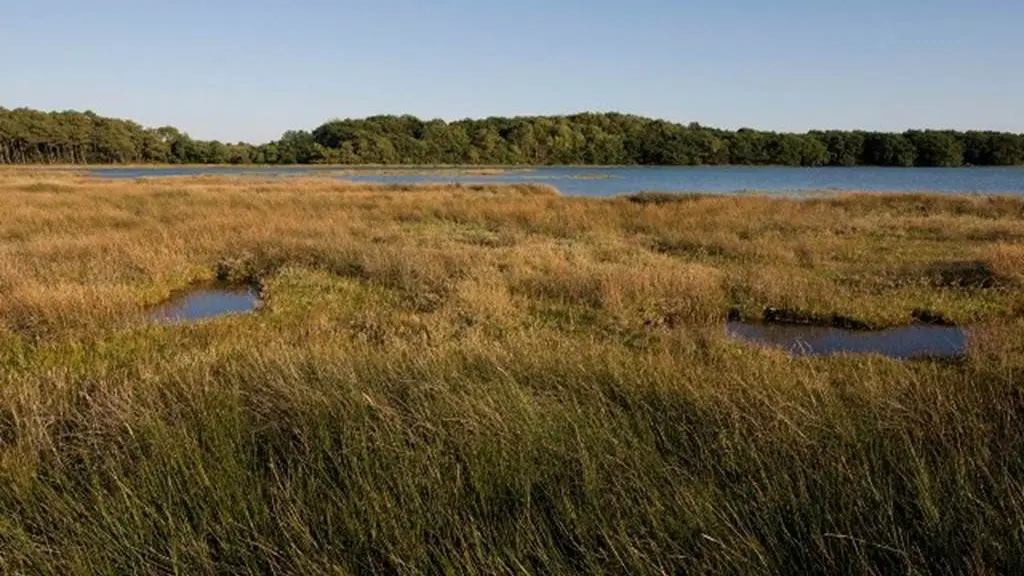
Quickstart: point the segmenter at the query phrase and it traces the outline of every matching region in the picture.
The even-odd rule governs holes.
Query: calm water
[[[149,315],[152,320],[161,323],[188,322],[253,311],[258,308],[261,302],[257,291],[251,287],[223,287],[205,286],[186,291],[151,310]]]
[[[731,335],[753,343],[786,349],[797,356],[822,356],[846,353],[855,354],[879,354],[895,358],[906,359],[921,357],[961,357],[967,353],[967,335],[961,328],[941,326],[915,325],[876,331],[858,331],[827,327],[738,322],[728,322],[727,329]]]
[[[791,195],[816,191],[867,191],[973,193],[1000,193],[1024,195],[1024,167],[960,168],[886,168],[868,167],[846,168],[732,167],[663,167],[579,168],[545,167],[528,170],[512,169],[499,175],[416,174],[416,169],[409,169],[409,173],[388,174],[358,173],[339,175],[344,180],[379,183],[544,183],[556,186],[564,195],[605,196],[650,191],[727,193],[754,191]],[[322,168],[218,168],[191,167],[150,169],[97,168],[90,171],[92,175],[105,178],[134,178],[200,175],[236,175],[293,176],[333,172]]]

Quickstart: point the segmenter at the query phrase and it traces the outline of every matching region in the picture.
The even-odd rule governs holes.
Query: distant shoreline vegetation
[[[566,116],[552,116],[424,121],[411,116],[388,116],[328,121],[312,131],[298,130],[286,131],[278,141],[256,144],[195,140],[174,127],[146,128],[132,121],[103,117],[90,112],[43,112],[25,108],[0,110],[0,164],[202,164],[269,165],[322,164],[345,165],[582,165],[606,166],[645,165],[687,166],[722,165],[954,167],[959,166],[1007,166],[1024,164],[1024,134],[983,131],[913,130],[902,133],[855,131],[813,131],[801,134],[770,132],[745,129],[730,131],[616,113],[585,113]]]

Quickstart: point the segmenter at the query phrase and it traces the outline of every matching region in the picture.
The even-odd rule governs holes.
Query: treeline
[[[242,143],[226,144],[220,142],[195,140],[173,127],[149,129],[131,121],[101,117],[91,112],[42,112],[23,108],[11,110],[0,108],[0,164],[114,164],[137,163],[216,164],[224,163],[247,164],[259,160],[255,154],[257,147]]]
[[[745,130],[729,131],[614,113],[545,117],[493,118],[447,122],[440,120],[424,121],[411,116],[387,116],[330,121],[311,131],[288,131],[277,141],[258,145],[195,140],[173,127],[145,128],[131,121],[107,118],[88,112],[42,112],[28,109],[0,110],[0,164],[102,164],[135,163],[205,164],[471,164],[698,165],[877,166],[983,166],[1024,164],[1024,135],[998,132],[918,130],[896,133],[853,131],[814,131],[798,134]]]

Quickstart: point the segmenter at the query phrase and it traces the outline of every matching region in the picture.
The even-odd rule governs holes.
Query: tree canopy
[[[616,113],[585,113],[572,115],[425,121],[412,116],[376,116],[363,119],[330,120],[313,130],[289,130],[277,141],[257,145],[197,140],[173,127],[146,128],[132,121],[102,117],[90,112],[43,112],[24,108],[0,110],[0,164],[319,164],[668,165],[903,166],[1024,165],[1024,135],[997,132],[934,130],[913,130],[902,133],[851,131],[815,131],[799,134],[744,129],[730,131]]]

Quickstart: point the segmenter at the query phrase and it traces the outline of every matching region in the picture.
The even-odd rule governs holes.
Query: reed
[[[852,195],[804,200],[703,196],[591,199],[559,197],[551,188],[532,186],[366,186],[324,179],[180,178],[113,183],[55,171],[3,171],[0,183],[0,571],[37,574],[206,573],[821,573],[1016,573],[1024,570],[1024,295],[1024,202],[1014,198]],[[721,326],[730,310],[755,318],[769,305],[812,315],[842,315],[876,327],[909,322],[916,308],[971,326],[971,350],[965,362],[903,362],[877,357],[796,358],[731,341]],[[261,283],[267,303],[258,313],[181,326],[149,325],[143,311],[189,283],[217,276]]]

